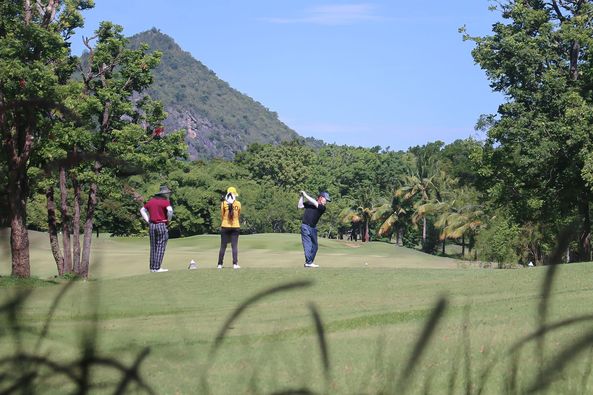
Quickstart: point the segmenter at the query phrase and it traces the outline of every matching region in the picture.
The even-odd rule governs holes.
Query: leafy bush
[[[489,261],[498,263],[500,268],[507,268],[512,266],[518,262],[520,256],[518,252],[520,249],[520,228],[515,224],[510,223],[508,219],[503,216],[496,216],[492,221],[489,226],[481,231],[477,238],[477,246],[479,259],[485,261]]]

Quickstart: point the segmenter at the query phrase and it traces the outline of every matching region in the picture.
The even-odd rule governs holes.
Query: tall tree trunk
[[[462,238],[462,258],[466,257],[465,256],[465,236],[463,233]]]
[[[445,253],[446,242],[446,238],[443,238],[442,247],[442,254],[445,255],[446,251]]]
[[[46,190],[47,209],[48,219],[48,231],[50,242],[50,246],[57,267],[58,275],[61,276],[64,274],[64,259],[61,253],[59,244],[56,217],[56,208],[54,192],[54,185],[49,185]]]
[[[32,11],[31,4],[30,0],[24,0],[25,21],[25,25],[29,26],[32,19]]]
[[[90,262],[90,253],[92,238],[94,214],[97,204],[97,197],[98,187],[96,182],[92,182],[89,189],[89,195],[87,204],[86,217],[84,228],[84,233],[81,266],[81,273],[79,273],[82,277],[86,278],[88,277]],[[98,175],[101,169],[101,164],[95,161],[95,174]]]
[[[81,260],[80,237],[80,226],[81,204],[80,206],[81,198],[81,188],[76,176],[77,175],[71,175],[71,179],[73,187],[74,193],[74,199],[73,203],[74,207],[73,214],[73,248],[72,246],[73,254],[73,268],[75,273],[79,274],[81,271]]]
[[[427,220],[426,217],[423,217],[423,226],[422,237],[422,241],[423,247],[425,246],[426,242],[427,224]]]
[[[72,263],[71,234],[71,218],[68,212],[68,194],[66,178],[66,169],[64,165],[60,165],[59,170],[59,181],[61,200],[61,204],[60,208],[61,212],[62,226],[63,258],[63,269],[64,273],[71,273],[73,268]]]
[[[580,46],[579,42],[575,40],[572,44],[571,46],[570,59],[570,72],[571,78],[573,81],[577,81],[579,76],[578,67],[578,63],[580,51]]]
[[[11,233],[12,274],[17,277],[30,277],[29,239],[26,224],[26,208],[28,192],[28,181],[26,171],[26,164],[22,160],[17,165],[9,169],[8,177],[8,181]]]
[[[0,132],[2,136],[2,147],[5,153],[8,166],[8,201],[9,199],[11,234],[10,238],[12,266],[12,275],[19,277],[30,277],[29,239],[26,224],[26,208],[29,189],[29,182],[27,174],[27,167],[33,144],[33,136],[32,132],[34,124],[31,114],[26,112],[27,122],[25,127],[9,126],[6,121],[6,114],[3,108],[0,112]]]
[[[370,241],[369,228],[369,221],[367,220],[365,220],[365,228],[364,230],[365,232],[363,241],[365,242],[369,242]]]
[[[589,210],[590,208],[588,197],[588,194],[581,199],[579,206],[580,213],[583,219],[581,231],[579,237],[579,257],[581,261],[587,261],[591,259],[591,246],[590,242],[591,232],[591,222]]]

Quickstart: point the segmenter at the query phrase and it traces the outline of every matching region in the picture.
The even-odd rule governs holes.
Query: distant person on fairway
[[[320,267],[314,261],[318,248],[318,239],[316,226],[321,216],[326,210],[325,204],[331,200],[328,192],[320,192],[316,200],[311,197],[304,191],[300,191],[300,197],[298,203],[298,208],[304,208],[304,213],[301,226],[301,235],[305,258],[304,268],[315,268]]]
[[[139,210],[143,218],[149,225],[150,247],[150,271],[159,273],[168,271],[169,270],[161,267],[169,235],[167,227],[173,215],[173,210],[169,199],[172,192],[165,186],[161,186],[159,191]]]
[[[221,215],[222,219],[221,228],[221,242],[217,267],[218,269],[222,269],[224,257],[228,243],[230,242],[232,247],[233,269],[239,269],[238,260],[238,243],[240,224],[241,203],[237,200],[238,194],[235,187],[229,187],[221,204]]]

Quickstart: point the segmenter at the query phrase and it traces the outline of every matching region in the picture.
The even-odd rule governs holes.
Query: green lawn
[[[548,333],[542,346],[530,342],[519,355],[506,353],[512,344],[537,329],[538,309],[546,268],[507,270],[460,268],[458,262],[380,243],[364,245],[322,240],[318,260],[322,268],[314,270],[303,269],[299,238],[295,235],[240,236],[240,270],[215,270],[218,236],[204,236],[170,241],[165,261],[170,273],[147,273],[147,239],[94,239],[96,247],[92,281],[74,283],[66,292],[55,310],[47,335],[36,352],[55,361],[71,362],[81,355],[82,338],[94,338],[98,352],[130,366],[145,347],[151,351],[139,366],[142,379],[158,394],[194,394],[208,390],[214,394],[271,393],[304,388],[316,393],[402,393],[402,385],[411,393],[478,393],[488,372],[484,393],[512,393],[514,384],[520,394],[532,385],[554,379],[548,393],[590,393],[589,373],[592,345],[591,319]],[[0,277],[0,297],[5,302],[26,289],[33,289],[18,314],[20,342],[10,333],[5,309],[0,324],[0,359],[19,350],[31,353],[55,299],[66,283],[35,281],[22,287]],[[548,308],[548,323],[590,313],[593,298],[593,265],[575,264],[558,267]],[[216,353],[210,354],[216,335],[232,312],[245,300],[268,288],[299,281],[311,281],[311,286],[272,294],[247,307],[230,326]],[[408,375],[403,374],[439,298],[447,300],[443,317],[429,335],[427,345]],[[33,274],[46,279],[54,272],[42,234],[33,234]],[[109,368],[91,369],[94,382],[102,385],[91,393],[113,393],[116,376]],[[311,308],[312,303],[321,318],[327,342],[329,374],[326,378]],[[65,378],[52,376],[37,380],[39,393],[66,393]],[[541,378],[538,369],[539,350],[543,350],[544,360]],[[188,260],[197,260],[199,270],[186,270]],[[7,387],[0,375],[0,393]],[[0,272],[7,275],[6,259]]]

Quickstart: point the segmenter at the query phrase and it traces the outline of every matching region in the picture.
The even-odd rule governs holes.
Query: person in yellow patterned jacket
[[[222,219],[221,226],[221,242],[217,268],[222,270],[224,257],[228,243],[230,242],[232,247],[233,267],[235,269],[239,269],[238,260],[238,243],[240,224],[241,203],[237,200],[238,194],[235,187],[229,187],[223,200],[221,203],[221,215]]]

